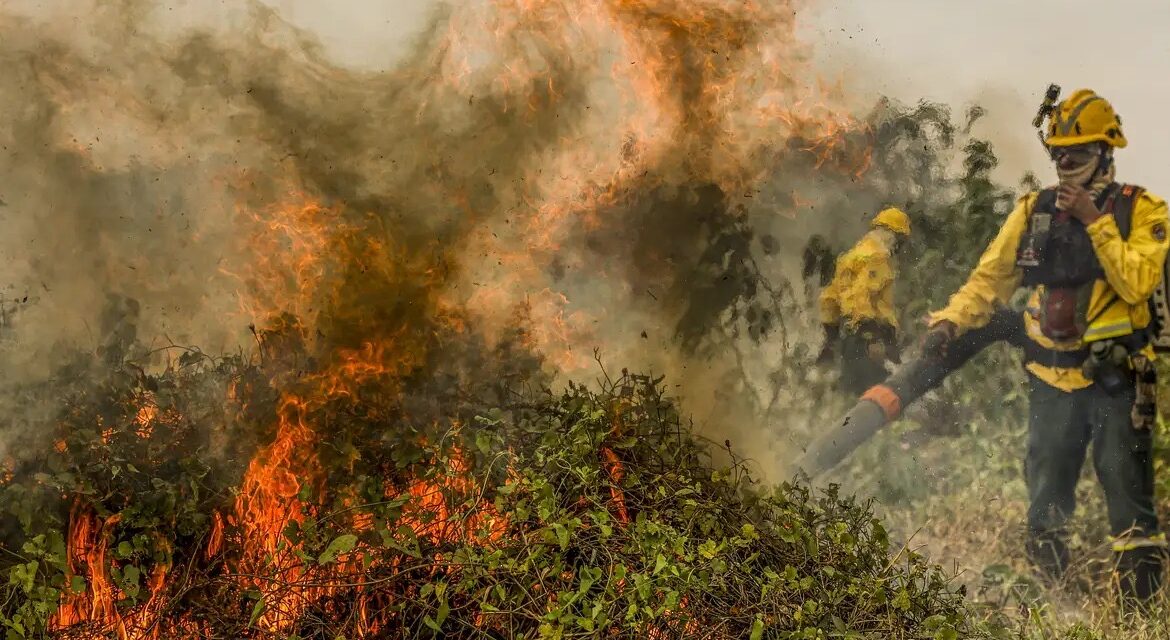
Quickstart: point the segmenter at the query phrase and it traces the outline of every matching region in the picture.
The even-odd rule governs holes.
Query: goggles
[[[1049,154],[1051,159],[1055,162],[1059,162],[1067,159],[1072,165],[1077,166],[1089,163],[1100,154],[1100,150],[1098,146],[1094,145],[1079,145],[1067,147],[1049,147]]]

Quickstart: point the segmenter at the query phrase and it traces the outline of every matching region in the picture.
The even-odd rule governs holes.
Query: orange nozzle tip
[[[891,421],[900,416],[902,408],[902,403],[900,398],[893,389],[884,385],[880,384],[874,386],[869,389],[861,396],[861,400],[866,400],[872,402],[880,407],[883,411],[887,419]]]

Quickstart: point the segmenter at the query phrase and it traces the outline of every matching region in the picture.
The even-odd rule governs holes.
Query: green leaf
[[[762,619],[758,617],[753,621],[752,629],[750,633],[749,640],[760,640],[762,636],[765,627]]]
[[[248,625],[250,627],[254,626],[266,609],[266,601],[262,596],[255,604],[252,609]]]
[[[909,592],[903,587],[891,602],[891,606],[902,611],[907,611],[911,608],[911,604]]]
[[[350,551],[355,547],[358,540],[357,536],[352,534],[343,534],[336,537],[319,556],[317,559],[318,563],[323,565],[331,563],[335,561],[338,555],[346,553]]]
[[[34,561],[23,564],[17,564],[10,569],[9,580],[10,584],[19,586],[24,593],[30,593],[33,589],[39,562]]]
[[[701,555],[709,560],[714,558],[718,553],[718,545],[712,540],[708,539],[699,546],[698,550]]]
[[[680,592],[672,590],[667,593],[665,600],[664,607],[666,611],[673,611],[678,608],[680,597]]]
[[[436,632],[441,632],[441,627],[430,615],[426,615],[423,620],[424,624],[429,628]]]
[[[126,565],[122,571],[122,588],[130,598],[137,598],[140,591],[140,584],[141,573],[137,566],[133,565]]]
[[[558,523],[554,523],[552,527],[558,543],[562,551],[567,550],[570,538],[570,533],[566,527]]]
[[[122,559],[129,558],[133,553],[133,547],[128,541],[123,541],[118,544],[116,551],[118,557]]]
[[[491,453],[491,439],[486,431],[480,430],[475,435],[475,443],[478,450],[485,455]]]

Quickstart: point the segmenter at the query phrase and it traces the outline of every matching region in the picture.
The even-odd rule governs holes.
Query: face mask
[[[1069,168],[1061,168],[1058,164],[1057,169],[1058,177],[1061,184],[1073,184],[1078,186],[1087,187],[1095,175],[1100,164],[1101,159],[1099,155],[1094,155],[1087,161]]]

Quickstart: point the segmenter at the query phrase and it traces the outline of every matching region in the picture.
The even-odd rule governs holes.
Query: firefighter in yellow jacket
[[[823,364],[830,361],[838,346],[841,354],[840,383],[843,390],[852,395],[858,395],[888,376],[885,361],[899,362],[896,340],[898,325],[894,310],[894,288],[896,276],[894,257],[905,244],[910,232],[910,220],[905,213],[895,208],[888,208],[879,212],[872,221],[870,231],[851,249],[838,259],[833,278],[823,291],[820,300],[821,319],[825,332],[825,344],[817,361]]]
[[[1044,139],[1059,177],[1059,185],[1021,198],[965,283],[944,308],[931,315],[929,340],[940,345],[966,330],[985,325],[995,307],[1005,305],[1020,286],[1032,289],[1024,314],[1024,362],[1030,382],[1030,418],[1025,473],[1030,498],[1027,550],[1032,561],[1051,577],[1059,577],[1069,562],[1063,527],[1075,509],[1075,487],[1090,443],[1096,474],[1104,490],[1123,594],[1145,599],[1160,587],[1164,541],[1154,509],[1151,446],[1154,411],[1152,353],[1147,330],[1152,320],[1148,300],[1161,280],[1167,249],[1167,203],[1144,189],[1115,182],[1114,150],[1127,145],[1119,119],[1108,101],[1088,90],[1079,90],[1053,109]]]

